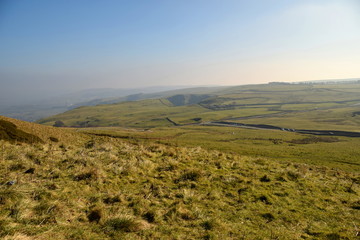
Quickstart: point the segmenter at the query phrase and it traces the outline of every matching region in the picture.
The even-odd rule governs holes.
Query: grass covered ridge
[[[23,136],[28,136],[28,141],[24,141],[28,143],[43,142],[65,142],[77,145],[78,144],[82,144],[82,142],[90,138],[86,135],[79,133],[74,132],[76,131],[65,129],[60,129],[52,127],[40,125],[35,123],[31,123],[11,118],[0,116],[0,123],[4,123],[0,125],[0,139],[13,141],[18,142],[24,142],[22,140]],[[1,133],[6,131],[10,133],[13,137],[10,139],[6,136]]]
[[[0,237],[7,239],[221,239],[355,239],[359,233],[360,221],[359,174],[305,164],[279,162],[265,158],[247,157],[234,154],[208,150],[198,147],[179,147],[153,143],[130,143],[118,139],[95,136],[91,137],[81,134],[73,133],[53,128],[58,131],[59,142],[49,141],[32,145],[0,141]],[[49,139],[45,130],[41,126],[32,126],[43,132],[43,138]],[[75,145],[71,142],[79,135]],[[65,135],[70,137],[67,141]]]
[[[148,128],[167,127],[175,125],[197,124],[203,122],[224,120],[239,121],[246,119],[264,124],[269,124],[274,121],[276,126],[281,123],[280,127],[296,128],[304,126],[308,129],[357,130],[360,122],[360,117],[357,113],[360,100],[360,83],[345,83],[341,84],[265,84],[241,86],[236,86],[218,90],[208,94],[180,94],[165,98],[107,104],[77,108],[60,114],[39,120],[39,124],[54,125],[56,121],[62,121],[66,126],[79,127],[106,127],[110,126],[138,128]]]
[[[34,135],[30,134],[18,129],[16,125],[8,121],[2,120],[0,118],[0,139],[1,139],[13,142],[20,141],[18,142],[33,143],[42,142],[42,140],[38,137]]]

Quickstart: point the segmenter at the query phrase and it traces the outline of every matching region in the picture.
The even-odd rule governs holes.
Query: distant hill
[[[143,99],[161,98],[177,94],[183,94],[213,91],[219,88],[215,87],[200,87],[190,88],[186,86],[159,86],[157,87],[150,87],[127,89],[89,89],[47,98],[40,100],[36,100],[32,101],[28,99],[21,101],[21,97],[13,101],[17,104],[11,104],[11,99],[3,99],[0,102],[0,114],[3,115],[14,118],[29,121],[33,121],[70,110],[82,106],[89,106],[101,104],[109,104],[126,101],[131,101]]]
[[[78,104],[71,106],[72,109],[77,107],[84,106],[91,106],[107,104],[111,104],[129,101],[135,101],[149,99],[154,99],[165,98],[170,97],[176,95],[186,95],[191,94],[193,95],[210,94],[219,90],[229,88],[227,87],[196,87],[194,88],[187,88],[172,90],[165,91],[161,92],[149,93],[138,93],[129,95],[122,97],[104,98],[96,99],[86,102],[82,102]]]
[[[39,120],[40,124],[52,125],[58,120],[63,121],[67,127],[97,127],[114,126],[144,128],[190,124],[198,124],[202,122],[272,116],[278,115],[283,117],[303,113],[330,110],[322,114],[323,118],[334,118],[336,113],[330,113],[336,109],[341,109],[345,110],[336,118],[337,124],[320,123],[320,118],[313,118],[312,122],[318,121],[317,128],[322,129],[327,127],[344,128],[354,126],[359,122],[357,118],[346,118],[347,115],[352,116],[356,110],[356,104],[360,103],[360,83],[345,84],[269,84],[238,86],[223,88],[214,88],[189,89],[165,92],[161,94],[145,95],[150,99],[140,100],[144,95],[133,95],[128,97],[130,101],[114,102],[95,106],[79,107],[61,114]],[[286,125],[293,129],[297,126],[291,126],[289,120]],[[307,114],[306,118],[310,118],[311,114]],[[351,121],[350,125],[344,121]]]
[[[177,106],[181,106],[188,105],[197,104],[204,100],[214,96],[216,95],[198,94],[179,94],[167,98],[165,98],[173,104],[171,105]]]

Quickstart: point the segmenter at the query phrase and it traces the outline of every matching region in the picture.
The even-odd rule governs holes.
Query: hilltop
[[[198,147],[184,147],[161,144],[155,141],[143,142],[133,138],[130,142],[120,138],[90,135],[66,129],[43,126],[2,117],[1,119],[15,125],[17,129],[40,138],[43,142],[31,144],[4,140],[0,140],[0,183],[0,236],[5,239],[232,239],[355,239],[359,231],[359,174],[341,170],[307,164],[278,161],[262,157],[251,157]]]

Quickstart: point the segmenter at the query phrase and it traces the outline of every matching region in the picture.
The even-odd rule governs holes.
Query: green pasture
[[[66,126],[83,127],[110,126],[144,128],[167,127],[177,124],[188,124],[237,118],[282,113],[281,119],[290,119],[296,122],[302,121],[307,126],[314,121],[314,127],[339,127],[339,129],[348,128],[348,125],[353,126],[358,125],[360,120],[347,117],[360,110],[360,84],[319,84],[315,85],[305,84],[266,84],[264,85],[253,85],[232,87],[219,90],[214,92],[210,95],[191,95],[197,99],[203,99],[198,104],[178,105],[182,101],[177,101],[176,107],[170,100],[183,99],[185,104],[190,95],[177,95],[173,97],[157,99],[150,99],[77,108],[70,111],[40,120],[41,124],[52,125],[59,120],[64,122]],[[299,125],[291,126],[290,121],[279,121],[284,122],[292,129]],[[274,122],[269,118],[269,124]],[[323,120],[324,124],[317,124]],[[268,119],[262,123],[267,124]]]
[[[168,118],[178,124],[187,124],[196,123],[200,121],[212,121],[235,117],[243,117],[264,114],[277,113],[266,108],[227,109],[222,111],[213,111],[198,105],[172,106],[164,99],[157,99],[155,100],[146,100],[114,104],[104,105],[100,105],[93,107],[82,107],[44,119],[38,122],[47,125],[53,125],[57,120],[61,120],[67,126],[84,127],[99,126],[103,127],[110,126],[148,128],[172,126],[175,125],[166,119]],[[201,119],[196,121],[199,117]]]
[[[242,119],[236,120],[233,122],[238,122],[252,124],[266,124],[278,126],[288,128],[300,129],[321,130],[331,130],[354,131],[360,131],[360,115],[353,115],[354,112],[360,111],[360,107],[353,107],[336,108],[323,110],[315,110],[303,112],[298,112],[283,114],[285,115],[272,116],[264,118]]]

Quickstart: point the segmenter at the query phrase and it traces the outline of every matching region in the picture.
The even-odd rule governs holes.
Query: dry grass
[[[82,135],[72,145],[72,139],[77,134],[65,131],[64,135],[58,134],[59,141],[32,145],[11,143],[0,140],[0,237],[7,239],[355,239],[360,227],[359,202],[359,174],[310,165],[279,162],[265,158],[247,157],[199,148],[176,147],[153,143],[129,143],[106,137],[95,137],[89,142],[90,138]],[[41,130],[46,139],[46,128],[36,125]],[[66,141],[62,140],[64,136],[71,136]]]
[[[68,142],[74,144],[81,142],[88,138],[86,135],[79,134],[74,132],[74,129],[61,129],[53,127],[45,126],[39,124],[22,121],[15,119],[9,118],[2,116],[0,116],[0,120],[4,120],[12,123],[16,125],[18,129],[41,138],[43,141],[47,142],[51,142],[50,137],[55,138],[62,142]]]

